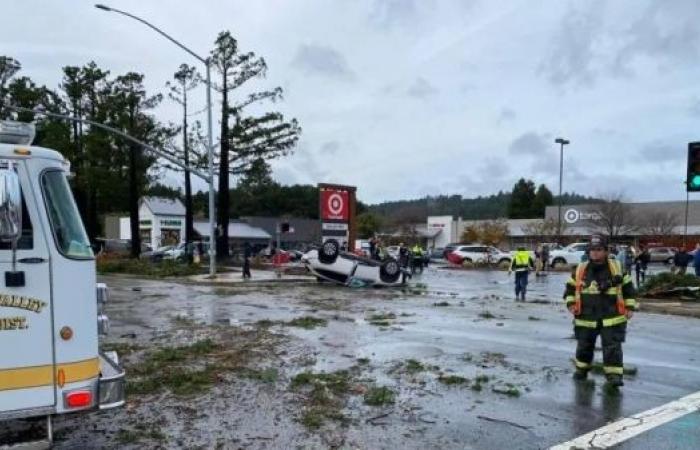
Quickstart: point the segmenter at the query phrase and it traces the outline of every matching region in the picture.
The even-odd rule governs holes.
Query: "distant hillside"
[[[451,215],[455,217],[459,216],[468,220],[493,219],[506,216],[508,204],[510,200],[510,193],[500,192],[497,194],[485,197],[470,198],[464,198],[460,195],[427,197],[419,199],[386,202],[368,206],[368,211],[384,217],[391,223],[396,224],[410,222],[414,223],[425,222],[428,215]],[[591,197],[587,197],[576,194],[565,193],[562,197],[563,204],[579,204],[595,202],[600,200]],[[557,196],[552,204],[557,204]]]

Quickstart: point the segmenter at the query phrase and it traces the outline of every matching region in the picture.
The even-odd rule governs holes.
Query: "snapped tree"
[[[212,85],[221,95],[222,102],[221,117],[221,131],[219,151],[216,156],[219,170],[217,223],[218,233],[216,239],[217,257],[226,258],[229,254],[229,242],[228,229],[231,208],[230,201],[230,175],[242,175],[257,159],[269,160],[286,155],[292,150],[298,139],[301,130],[295,118],[287,122],[279,112],[269,112],[253,116],[246,116],[246,108],[263,101],[277,101],[283,96],[281,87],[251,93],[237,101],[232,100],[232,93],[252,79],[263,77],[268,69],[265,60],[252,52],[244,53],[240,52],[237,41],[227,30],[218,35],[211,56],[214,66],[221,75],[221,83]]]
[[[192,152],[192,147],[199,147],[202,142],[201,135],[201,125],[196,121],[191,131],[188,124],[188,92],[196,87],[199,81],[195,68],[182,63],[179,68],[174,74],[175,83],[165,83],[169,90],[168,97],[182,106],[182,125],[180,129],[182,136],[182,147],[174,146],[165,151],[176,159],[182,161],[188,168],[191,164],[203,165],[205,161],[199,161],[205,150],[196,153]],[[188,261],[190,261],[190,245],[194,238],[192,189],[191,184],[191,174],[189,169],[184,169],[166,162],[165,166],[172,170],[184,172],[185,220],[185,241]],[[193,161],[193,154],[197,160]]]

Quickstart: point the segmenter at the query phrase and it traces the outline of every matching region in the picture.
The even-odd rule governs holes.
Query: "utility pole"
[[[560,144],[560,160],[559,183],[558,210],[558,216],[557,237],[558,243],[561,244],[562,228],[562,214],[561,210],[562,206],[562,199],[563,191],[562,193],[563,181],[563,152],[564,146],[570,144],[570,141],[563,138],[557,138],[554,143]]]

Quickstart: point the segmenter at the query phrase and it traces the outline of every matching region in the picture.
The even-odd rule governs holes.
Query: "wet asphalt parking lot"
[[[127,372],[156,348],[183,345],[211,336],[234,348],[250,337],[247,330],[263,329],[249,346],[261,350],[245,360],[248,367],[273,371],[275,375],[264,382],[235,372],[219,375],[209,388],[193,395],[178,395],[165,389],[130,395],[127,406],[115,411],[56,419],[57,448],[290,448],[543,449],[572,439],[620,418],[642,412],[700,390],[700,329],[697,319],[640,313],[630,322],[624,364],[638,368],[637,375],[627,377],[620,393],[606,389],[602,375],[594,375],[589,383],[574,383],[571,379],[573,348],[571,318],[560,300],[567,274],[557,273],[531,279],[527,303],[514,303],[510,278],[503,272],[444,270],[432,266],[402,289],[353,289],[318,283],[254,283],[229,287],[197,285],[119,277],[104,277],[112,292],[108,310],[113,330],[106,341],[117,348],[138,349],[123,356]],[[311,405],[303,390],[293,388],[294,377],[300,373],[330,373],[347,370],[353,375],[341,401],[334,403],[336,415],[310,427],[304,418]],[[692,414],[616,446],[621,449],[671,448],[696,449],[700,443],[700,414]],[[393,401],[374,406],[363,401],[368,388],[386,387],[394,393]],[[322,323],[309,329],[288,324],[299,317],[319,319]]]

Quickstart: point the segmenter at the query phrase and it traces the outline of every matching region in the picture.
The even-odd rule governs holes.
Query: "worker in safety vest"
[[[578,265],[567,283],[564,296],[567,307],[574,316],[574,327],[577,344],[574,379],[585,380],[593,362],[595,345],[598,335],[601,335],[603,355],[604,372],[610,386],[618,387],[623,385],[623,357],[622,344],[625,340],[627,322],[637,308],[635,297],[635,289],[630,275],[624,275],[618,261],[608,258],[607,243],[602,236],[595,235],[590,238],[589,251],[589,260]]]
[[[423,249],[417,242],[411,249],[411,272],[413,275],[417,271],[423,272]]]
[[[518,300],[525,301],[529,272],[534,269],[534,262],[530,254],[524,246],[519,246],[512,259],[509,274],[513,271],[515,271],[515,289],[516,303]]]

